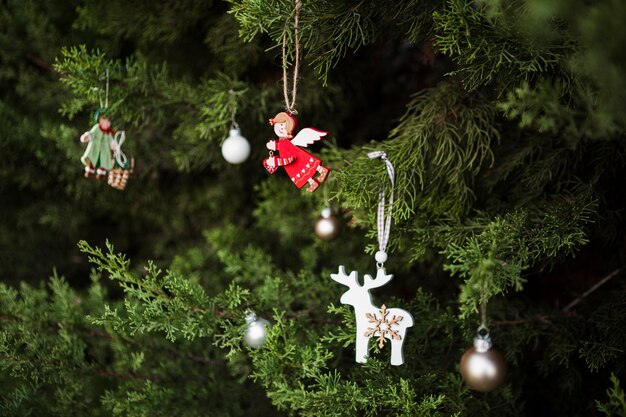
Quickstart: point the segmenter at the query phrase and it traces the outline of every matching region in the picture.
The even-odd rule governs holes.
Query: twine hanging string
[[[108,108],[109,88],[109,70],[108,67],[105,71],[105,102],[103,106],[102,97],[102,92],[101,88],[97,87],[96,87],[92,90],[98,91],[98,93],[100,108]],[[102,78],[99,79],[102,80]]]
[[[477,330],[474,340],[474,345],[477,350],[481,352],[484,352],[490,349],[492,345],[490,336],[490,332],[487,323],[487,305],[488,301],[487,292],[487,276],[483,274],[482,278],[480,300],[479,308],[480,310],[480,324]]]
[[[328,191],[328,187],[323,187],[323,194],[324,206],[328,208],[330,208],[330,205]]]
[[[480,327],[487,329],[487,305],[488,299],[486,295],[487,289],[487,277],[483,275],[482,280],[480,300]]]
[[[480,327],[487,328],[487,302],[486,300],[482,300],[480,304]]]
[[[299,66],[299,38],[298,29],[300,12],[302,8],[302,3],[300,0],[296,0],[295,3],[294,28],[294,64],[291,95],[291,102],[289,99],[288,82],[286,49],[287,37],[287,31],[283,31],[282,46],[282,56],[283,78],[283,88],[286,110],[293,115],[297,115],[297,111],[295,108],[297,89],[297,85]]]
[[[106,72],[106,78],[105,97],[105,108],[108,108],[109,90],[109,70],[107,67]]]
[[[239,130],[240,129],[238,124],[236,121],[237,105],[237,101],[235,93],[231,88],[229,91],[229,104],[230,104],[232,108],[231,115],[231,129],[235,129]]]
[[[383,185],[379,194],[379,200],[377,214],[377,233],[379,249],[376,255],[377,267],[382,268],[387,257],[386,250],[389,239],[392,217],[392,211],[394,199],[395,174],[394,167],[384,151],[375,151],[367,154],[370,159],[380,159],[385,162],[388,175],[391,183],[389,195],[389,199],[387,213],[385,213],[386,193],[386,187]]]

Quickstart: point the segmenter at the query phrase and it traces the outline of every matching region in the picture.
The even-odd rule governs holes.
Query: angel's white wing
[[[291,143],[297,146],[306,147],[311,144],[315,142],[320,140],[324,136],[326,136],[328,132],[322,131],[312,128],[305,128],[300,130],[298,134],[291,140]]]

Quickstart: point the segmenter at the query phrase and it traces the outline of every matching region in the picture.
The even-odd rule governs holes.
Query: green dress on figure
[[[111,128],[104,130],[102,128],[99,124],[95,124],[88,133],[89,141],[86,149],[80,161],[87,167],[90,165],[95,169],[100,168],[107,170],[112,170],[114,162],[113,164],[112,152],[115,132]]]

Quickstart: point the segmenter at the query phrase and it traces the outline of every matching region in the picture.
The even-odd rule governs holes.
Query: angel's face
[[[98,122],[100,126],[103,130],[106,130],[110,128],[111,124],[110,120],[108,118],[104,117],[100,117],[98,120]]]
[[[286,123],[282,122],[284,123],[275,123],[274,126],[274,131],[278,137],[282,137],[283,138],[288,136],[288,132],[286,128]]]

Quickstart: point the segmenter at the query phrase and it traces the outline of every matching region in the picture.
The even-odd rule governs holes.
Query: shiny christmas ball
[[[268,328],[271,326],[270,322],[262,318],[258,318],[255,314],[250,312],[246,315],[245,319],[248,324],[248,327],[245,332],[244,339],[249,346],[256,349],[261,347],[265,342]]]
[[[321,217],[316,220],[315,227],[315,234],[321,239],[325,241],[329,241],[335,238],[339,234],[340,230],[340,222],[336,217],[332,215],[332,210],[329,208],[324,208],[321,213]]]
[[[242,136],[240,130],[237,128],[231,128],[229,133],[229,137],[224,142],[221,149],[224,159],[231,164],[239,164],[245,161],[248,157],[250,153],[250,145],[246,138]]]
[[[477,337],[474,341],[474,346],[466,351],[463,355],[460,362],[460,371],[463,379],[468,386],[475,391],[484,392],[489,392],[499,387],[504,381],[507,371],[507,364],[502,354],[496,349],[491,346],[491,342],[488,337],[486,338]]]

